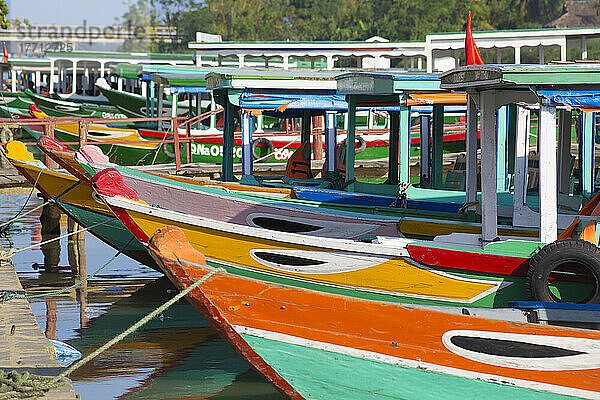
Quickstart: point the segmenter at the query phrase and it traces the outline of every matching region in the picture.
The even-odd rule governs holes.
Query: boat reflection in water
[[[256,400],[282,399],[280,395],[247,365],[216,333],[186,301],[181,300],[137,331],[80,368],[70,376],[76,392],[86,399],[228,399]],[[86,356],[131,326],[177,293],[170,282],[151,269],[120,255],[96,276],[76,288],[59,295],[31,299],[30,304],[41,328],[48,338],[56,339],[74,347]],[[65,288],[93,273],[111,258],[115,252],[93,236],[85,234],[85,245],[62,238],[59,268],[43,268],[44,256],[39,248],[25,251],[15,256],[15,265],[28,295],[47,293]],[[21,248],[39,240],[41,210],[22,221],[28,229],[14,230],[4,244]],[[27,196],[14,195],[9,199],[0,194],[0,220],[15,216]],[[42,203],[40,199],[33,198],[26,210]],[[64,231],[67,224],[63,218],[60,224]],[[38,262],[38,270],[30,266]]]

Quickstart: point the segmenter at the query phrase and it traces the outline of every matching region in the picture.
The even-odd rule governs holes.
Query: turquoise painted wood
[[[432,187],[436,189],[442,189],[443,169],[443,127],[444,123],[443,118],[444,112],[444,108],[443,104],[434,104],[433,108],[432,129],[432,148],[431,171],[431,175]]]
[[[508,127],[509,127],[508,120],[508,106],[503,106],[498,109],[497,114],[497,172],[498,170],[497,179],[497,190],[507,190],[507,176],[508,172],[507,167],[507,149]]]
[[[242,338],[272,367],[306,399],[380,400],[385,399],[420,400],[504,400],[508,399],[531,400],[543,400],[574,399],[572,397],[477,380],[414,368],[404,367],[333,352],[242,334]]]
[[[583,113],[582,116],[582,164],[581,168],[582,174],[582,183],[583,195],[587,197],[591,196],[593,192],[593,178],[592,173],[594,170],[594,154],[595,132],[594,125],[595,113]]]
[[[400,120],[399,124],[400,128],[399,147],[400,158],[399,167],[399,181],[406,183],[410,182],[410,108],[404,105],[400,105]]]

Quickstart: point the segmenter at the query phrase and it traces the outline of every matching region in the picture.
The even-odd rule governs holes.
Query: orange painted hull
[[[249,362],[281,391],[290,397],[304,397],[286,382],[281,371],[276,371],[243,339],[246,334],[288,339],[296,345],[309,343],[326,348],[342,349],[355,357],[373,357],[413,368],[468,378],[504,383],[537,393],[540,389],[560,396],[600,397],[600,332],[487,319],[323,293],[300,288],[272,284],[219,272],[189,294],[189,300]],[[185,288],[212,270],[203,264],[203,258],[185,242],[182,232],[163,228],[153,236],[150,246],[152,254],[177,286]],[[588,354],[578,358],[567,350],[578,343],[586,348],[571,351]],[[535,357],[545,351],[552,353]]]

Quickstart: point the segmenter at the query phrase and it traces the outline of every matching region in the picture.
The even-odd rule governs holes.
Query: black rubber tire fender
[[[162,149],[165,155],[170,158],[174,159],[175,157],[175,153],[170,151],[167,146],[169,144],[173,144],[174,146],[174,142],[172,143],[163,143],[162,145]],[[186,148],[185,143],[180,143],[179,146],[180,152],[180,156],[186,152]],[[173,140],[173,135],[168,135],[170,136],[165,137],[165,140],[169,140],[169,141]]]
[[[526,286],[529,297],[534,301],[551,302],[558,302],[559,300],[552,294],[548,285],[548,279],[553,270],[560,266],[568,263],[578,264],[588,269],[594,281],[595,287],[592,294],[581,303],[596,304],[600,304],[600,248],[593,244],[587,241],[579,239],[565,239],[553,242],[545,246],[530,258],[528,271],[526,279]]]
[[[259,137],[252,140],[252,147],[251,145],[253,159],[255,160],[261,158],[260,154],[257,154],[257,147],[260,145],[265,145],[268,147],[268,151],[270,151],[266,154],[273,154],[274,152],[274,146],[272,142],[268,139],[263,137]]]

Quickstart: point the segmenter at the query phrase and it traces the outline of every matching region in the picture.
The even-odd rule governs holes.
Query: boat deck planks
[[[6,371],[16,370],[21,373],[27,371],[34,374],[48,376],[57,376],[63,369],[55,358],[52,344],[46,339],[37,322],[28,301],[24,299],[13,299],[4,303],[0,303],[0,369]],[[0,290],[22,291],[23,289],[12,262],[0,261]],[[78,398],[70,381],[65,385],[51,390],[41,399],[54,400],[70,400]]]

